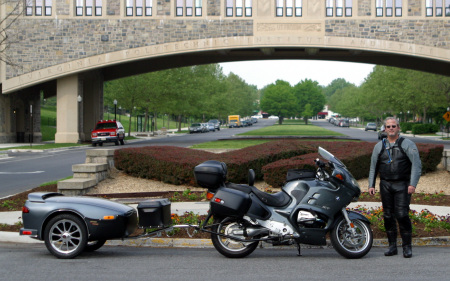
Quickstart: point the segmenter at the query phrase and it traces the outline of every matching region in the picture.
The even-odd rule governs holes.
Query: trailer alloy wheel
[[[74,258],[84,251],[87,243],[87,231],[84,222],[77,216],[70,214],[61,214],[51,219],[45,228],[44,235],[45,244],[48,250],[57,258],[66,259]]]

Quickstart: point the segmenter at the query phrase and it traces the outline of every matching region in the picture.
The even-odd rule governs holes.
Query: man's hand
[[[370,187],[368,191],[370,195],[373,195],[371,196],[375,195],[375,188],[374,187]]]
[[[408,185],[408,194],[412,194],[415,193],[415,189],[417,189],[415,187],[410,185],[409,187]]]

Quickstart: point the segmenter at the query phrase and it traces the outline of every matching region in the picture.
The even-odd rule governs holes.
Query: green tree
[[[275,84],[271,84],[264,88],[263,94],[262,96],[260,105],[262,110],[268,113],[279,117],[279,124],[281,125],[285,117],[293,116],[298,108],[296,98],[294,94],[293,89],[289,83],[281,80],[276,80]]]
[[[306,104],[302,113],[302,115],[306,125],[308,124],[308,118],[313,116],[313,112],[312,107],[310,104]]]
[[[325,97],[321,88],[317,81],[314,81],[307,79],[300,82],[293,87],[293,91],[296,98],[296,114],[300,115],[304,112],[306,104],[310,104],[312,112],[312,116],[316,115],[319,112],[324,108],[326,102]]]

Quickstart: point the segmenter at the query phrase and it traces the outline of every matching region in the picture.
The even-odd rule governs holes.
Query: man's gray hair
[[[396,122],[397,126],[401,127],[400,126],[400,125],[398,121],[395,117],[388,117],[384,120],[384,124],[386,127],[386,122],[389,120],[394,120]]]

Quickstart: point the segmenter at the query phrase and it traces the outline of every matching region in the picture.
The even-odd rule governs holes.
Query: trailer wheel
[[[50,220],[45,228],[44,235],[45,244],[50,253],[61,259],[70,259],[76,257],[84,251],[87,243],[87,231],[84,222],[77,216],[70,214],[60,214]]]

